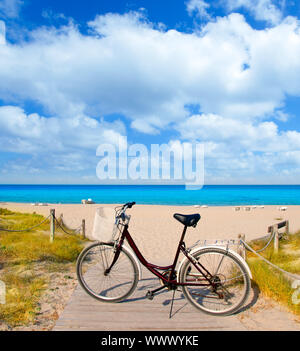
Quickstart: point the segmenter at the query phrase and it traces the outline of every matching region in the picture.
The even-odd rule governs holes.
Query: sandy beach
[[[290,224],[290,233],[300,229],[300,206],[287,206],[286,211],[279,211],[280,206],[269,206],[252,208],[248,211],[243,206],[236,212],[235,207],[225,206],[208,207],[204,208],[191,206],[173,206],[151,205],[141,205],[137,204],[126,212],[131,215],[130,228],[130,232],[144,256],[155,263],[161,263],[171,260],[174,255],[183,226],[178,221],[173,218],[174,213],[190,214],[195,213],[200,213],[201,218],[196,228],[188,228],[186,239],[187,246],[191,245],[196,241],[200,239],[206,239],[210,240],[219,239],[237,239],[239,234],[246,234],[246,240],[250,240],[267,235],[267,230],[268,226],[279,222],[283,220],[289,220]],[[49,204],[46,206],[42,206],[20,203],[1,203],[0,207],[6,208],[12,210],[31,213],[36,212],[45,216],[49,215],[50,209],[54,208],[57,217],[63,214],[64,222],[71,228],[77,228],[81,223],[82,219],[85,219],[87,236],[92,232],[95,212],[98,207],[109,207],[113,208],[117,205],[108,204]]]
[[[158,264],[171,264],[183,226],[172,217],[175,212],[184,214],[201,213],[201,219],[196,228],[188,228],[185,242],[188,246],[200,239],[212,240],[217,239],[237,239],[238,234],[246,234],[246,241],[267,235],[268,226],[284,220],[289,220],[291,233],[300,229],[300,206],[287,206],[286,211],[279,211],[280,206],[266,206],[262,208],[258,207],[247,210],[242,206],[238,212],[234,207],[208,207],[204,208],[191,206],[169,206],[136,205],[126,213],[131,214],[130,231],[141,251],[148,260]],[[231,330],[299,330],[299,322],[295,315],[287,311],[285,307],[275,304],[269,299],[265,298],[253,289],[248,308],[237,315],[228,317],[224,319],[212,319],[211,325],[205,317],[204,328],[219,328],[223,330],[225,326]],[[74,271],[73,273],[68,287],[63,283],[61,292],[65,299],[57,298],[57,289],[53,295],[50,289],[41,303],[43,313],[40,314],[40,326],[20,327],[20,330],[49,330],[53,328],[57,317],[66,309],[66,319],[60,318],[55,330],[65,330],[69,326],[68,313],[72,314],[74,309],[83,308],[83,315],[88,310],[88,316],[83,318],[80,323],[74,318],[75,325],[72,330],[83,328],[91,328],[91,324],[84,319],[91,320],[90,312],[87,308],[92,302],[85,293],[79,299],[77,295],[80,288],[73,292],[76,283]],[[92,232],[96,208],[109,207],[113,208],[117,205],[88,204],[50,204],[42,206],[20,203],[0,203],[0,207],[16,211],[30,213],[34,212],[48,216],[51,208],[55,209],[57,217],[63,214],[64,221],[71,229],[80,226],[83,217],[86,221],[86,231],[88,236]],[[169,295],[163,294],[163,298],[159,305],[159,313],[173,331],[185,314],[176,314],[177,320],[168,319],[168,303]],[[97,300],[91,308],[96,312],[94,316],[110,313],[106,305],[99,304]],[[48,315],[50,302],[56,313],[55,319],[49,320]],[[60,277],[54,274],[55,278],[51,284],[57,288],[61,285]],[[197,312],[193,318],[203,322],[203,318]],[[132,308],[133,304],[124,305],[126,319],[128,316],[126,308]],[[144,328],[152,330],[155,326],[147,324]],[[146,301],[138,299],[143,307]],[[136,290],[143,295],[143,289]],[[138,304],[139,316],[142,311]],[[95,328],[99,329],[99,325],[96,321]],[[120,324],[116,324],[114,328],[120,328]],[[201,324],[197,324],[197,328],[201,328]],[[145,315],[150,312],[147,308]],[[99,317],[94,317],[95,321]]]

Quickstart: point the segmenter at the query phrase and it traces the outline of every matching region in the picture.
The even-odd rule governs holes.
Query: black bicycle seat
[[[175,213],[173,216],[173,217],[185,226],[189,227],[192,226],[196,227],[197,224],[201,217],[200,214],[196,214],[186,215]]]

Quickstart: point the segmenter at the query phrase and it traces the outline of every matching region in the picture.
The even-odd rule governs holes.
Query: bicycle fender
[[[252,276],[251,271],[248,265],[244,259],[238,253],[233,250],[226,247],[227,246],[215,245],[209,245],[205,246],[201,246],[197,247],[190,252],[191,256],[192,255],[197,252],[206,248],[217,248],[222,249],[225,251],[229,252],[237,258],[240,262],[246,269],[247,273],[248,273],[250,278],[252,279]],[[187,257],[183,257],[185,258],[180,262],[177,272],[178,270],[177,276],[180,277],[181,275],[181,270],[183,266],[183,265],[188,259]]]
[[[139,278],[140,281],[142,278],[142,272],[141,265],[133,250],[129,247],[124,244],[123,243],[122,248],[123,250],[128,252],[128,254],[130,254],[134,260],[138,268]]]

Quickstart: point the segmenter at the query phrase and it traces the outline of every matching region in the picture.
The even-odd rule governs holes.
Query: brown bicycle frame
[[[198,267],[194,261],[190,258],[189,253],[185,248],[184,239],[187,230],[187,226],[184,227],[177,249],[174,260],[172,265],[166,266],[158,266],[151,263],[146,260],[139,250],[130,234],[128,230],[128,224],[125,224],[119,243],[118,243],[113,261],[110,267],[106,271],[107,275],[117,260],[119,256],[125,238],[126,238],[130,246],[136,255],[139,261],[151,272],[160,279],[168,284],[178,286],[188,285],[189,286],[212,286],[216,285],[210,279],[212,276],[205,268],[201,263],[197,262],[200,267]],[[208,283],[205,284],[201,283],[181,283],[176,280],[178,279],[171,279],[174,275],[176,266],[180,252],[182,252],[187,258],[195,267]],[[167,271],[170,270],[169,278],[167,278],[157,270]],[[205,275],[201,269],[203,269],[206,273]]]

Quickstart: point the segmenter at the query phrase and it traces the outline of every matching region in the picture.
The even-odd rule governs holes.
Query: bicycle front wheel
[[[104,302],[120,302],[129,296],[135,289],[137,285],[139,277],[137,265],[129,252],[124,248],[122,248],[118,259],[108,274],[104,273],[111,264],[115,255],[113,243],[107,243],[97,242],[89,246],[82,251],[77,260],[77,274],[78,280],[81,285],[88,294],[97,299]]]
[[[251,285],[250,277],[244,264],[231,253],[221,248],[204,248],[192,254],[194,263],[201,270],[199,271],[188,259],[182,268],[180,274],[180,282],[187,285],[182,285],[183,293],[187,299],[192,305],[206,313],[214,315],[230,315],[239,310],[245,302],[249,294]],[[200,284],[194,286],[191,284]]]

